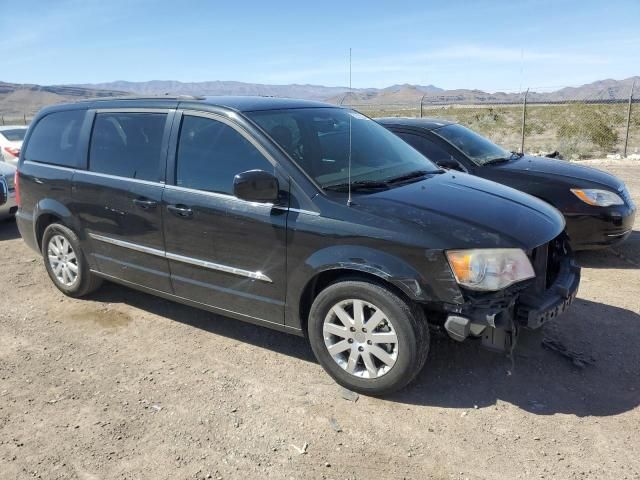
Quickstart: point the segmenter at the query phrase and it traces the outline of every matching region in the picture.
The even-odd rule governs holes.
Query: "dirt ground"
[[[584,269],[579,299],[558,324],[553,339],[570,351],[572,359],[538,345],[518,354],[513,366],[508,358],[482,350],[474,343],[458,344],[445,338],[435,338],[424,370],[410,387],[390,398],[350,398],[325,374],[302,339],[196,310],[110,284],[83,301],[66,298],[53,287],[38,256],[24,245],[13,222],[0,222],[0,478],[86,479],[315,478],[340,479],[354,478],[485,479],[505,478],[640,479],[640,224],[629,241],[613,250],[579,254]],[[622,161],[594,163],[624,179],[640,205],[640,164]]]

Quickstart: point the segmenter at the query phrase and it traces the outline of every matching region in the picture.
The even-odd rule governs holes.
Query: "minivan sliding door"
[[[164,292],[171,292],[168,264],[164,254],[164,245],[162,233],[162,194],[164,183],[168,139],[173,112],[165,110],[98,110],[95,114],[89,146],[88,164],[86,170],[79,169],[73,177],[73,207],[91,244],[90,252],[100,271],[113,277]]]

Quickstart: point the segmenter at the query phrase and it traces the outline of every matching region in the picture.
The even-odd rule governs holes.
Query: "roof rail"
[[[111,96],[104,96],[78,100],[81,102],[111,101],[116,100],[175,100],[204,100],[206,97],[199,95],[198,96],[192,95],[139,95],[131,94],[133,95]]]

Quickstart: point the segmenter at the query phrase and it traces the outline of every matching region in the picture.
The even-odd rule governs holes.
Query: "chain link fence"
[[[608,99],[592,98],[546,102],[539,100],[539,95],[532,94],[533,100],[523,92],[513,102],[493,103],[466,103],[438,97],[423,97],[412,103],[341,103],[374,118],[389,116],[437,118],[458,122],[478,132],[510,150],[538,154],[557,152],[564,159],[603,158],[609,156],[640,159],[640,97],[639,88],[631,88],[627,99],[615,98]],[[0,125],[29,125],[31,114],[12,115],[0,113]]]
[[[28,125],[30,122],[32,117],[26,114],[20,115],[22,116],[0,114],[0,126],[13,125]]]
[[[457,122],[478,132],[510,150],[538,154],[559,153],[562,158],[571,159],[603,158],[608,156],[640,158],[640,101],[631,91],[628,99],[609,99],[591,98],[550,102],[526,101],[527,93],[521,94],[519,99],[510,103],[449,103],[445,100],[423,98],[415,104],[370,104],[343,103],[371,117],[391,116],[437,118]]]

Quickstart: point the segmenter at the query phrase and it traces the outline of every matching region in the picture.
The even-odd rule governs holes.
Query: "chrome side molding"
[[[89,233],[90,237],[95,240],[140,252],[180,262],[198,266],[209,269],[223,272],[256,280],[272,283],[271,278],[259,271],[254,272],[234,267],[211,262],[192,257],[185,256],[150,247],[145,246],[93,233]]]

